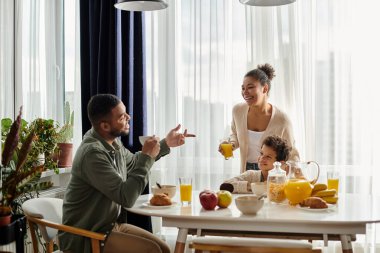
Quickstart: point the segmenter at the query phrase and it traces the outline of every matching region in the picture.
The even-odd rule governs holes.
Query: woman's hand
[[[221,144],[228,144],[228,143],[232,144],[232,151],[234,151],[236,149],[234,143],[232,143],[228,141],[225,140],[223,141],[219,144],[218,150],[224,157],[224,152],[221,146]]]
[[[226,144],[229,142],[225,141],[222,141],[219,145],[218,151],[223,155],[224,155],[224,152],[221,146],[221,144]]]

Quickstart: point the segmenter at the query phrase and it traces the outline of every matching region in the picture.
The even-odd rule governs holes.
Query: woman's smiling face
[[[253,105],[260,104],[263,100],[264,96],[267,95],[267,85],[262,86],[260,82],[254,78],[249,76],[248,76],[244,78],[243,83],[241,87],[241,92],[242,96],[248,105]]]

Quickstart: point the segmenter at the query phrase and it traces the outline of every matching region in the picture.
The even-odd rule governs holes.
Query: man
[[[183,134],[176,133],[180,129],[180,125],[170,131],[164,139],[160,141],[157,137],[150,138],[143,144],[142,151],[133,154],[124,147],[118,137],[127,135],[129,131],[129,123],[130,117],[126,112],[125,106],[116,96],[108,94],[102,94],[92,97],[88,104],[88,116],[93,128],[86,133],[82,142],[75,155],[72,168],[72,176],[67,188],[63,205],[63,224],[108,234],[103,251],[104,253],[133,252],[158,252],[169,253],[170,249],[167,244],[147,231],[128,224],[115,224],[122,207],[131,207],[144,189],[148,181],[148,173],[154,162],[170,152],[170,147],[175,147],[185,144],[185,137],[196,137],[192,134],[188,134],[186,129]],[[90,241],[82,237],[63,232],[59,235],[61,250],[76,253],[91,252]]]

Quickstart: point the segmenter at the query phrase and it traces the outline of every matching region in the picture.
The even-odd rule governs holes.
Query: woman
[[[258,65],[257,69],[249,71],[245,76],[243,81],[241,93],[246,103],[241,103],[234,106],[233,111],[233,117],[231,127],[230,141],[235,149],[240,148],[241,168],[241,174],[247,170],[259,170],[257,163],[260,152],[260,148],[263,140],[270,135],[276,135],[284,139],[288,142],[292,149],[290,156],[290,160],[299,160],[298,152],[294,147],[294,141],[291,123],[286,114],[281,111],[276,107],[268,102],[268,98],[272,80],[275,75],[275,71],[271,65],[267,63],[263,65]],[[220,146],[218,150],[222,153]]]

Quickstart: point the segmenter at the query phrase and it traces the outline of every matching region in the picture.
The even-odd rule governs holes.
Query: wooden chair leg
[[[52,240],[50,241],[47,243],[46,242],[47,253],[53,253],[54,249],[54,241]]]
[[[100,253],[100,244],[99,240],[93,239],[91,239],[92,251],[92,253]]]
[[[28,219],[29,228],[32,240],[33,250],[34,253],[38,253],[38,243],[37,238],[35,232],[36,228],[37,228],[35,223],[34,223],[29,220]]]

